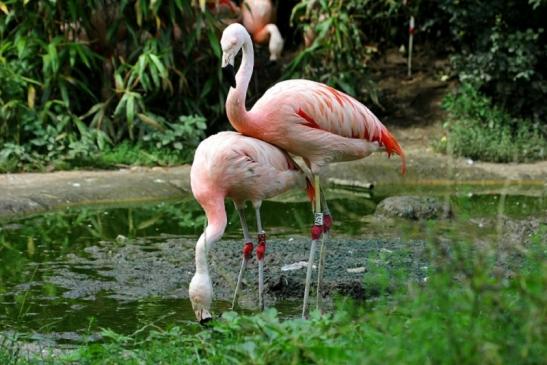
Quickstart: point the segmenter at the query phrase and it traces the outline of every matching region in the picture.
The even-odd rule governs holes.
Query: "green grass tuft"
[[[513,118],[508,113],[493,105],[490,99],[480,94],[478,90],[467,84],[462,84],[457,93],[446,96],[443,102],[443,107],[448,111],[448,120],[445,126],[448,133],[448,137],[435,144],[436,148],[445,153],[451,153],[457,156],[462,156],[477,160],[497,162],[519,162],[541,160],[547,158],[547,140],[539,127],[524,119]]]

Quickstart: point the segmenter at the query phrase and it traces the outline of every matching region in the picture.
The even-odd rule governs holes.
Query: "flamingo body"
[[[207,217],[208,225],[196,244],[196,272],[189,285],[189,295],[197,320],[202,321],[212,318],[209,312],[213,295],[213,291],[207,263],[207,252],[223,235],[227,222],[224,199],[231,198],[237,207],[242,208],[245,201],[251,201],[257,209],[263,200],[276,196],[296,186],[311,189],[311,186],[307,185],[305,176],[288,154],[276,147],[262,141],[247,137],[235,132],[221,132],[204,140],[197,148],[191,170],[191,188],[194,196],[204,210]]]
[[[255,204],[263,200],[281,194],[297,184],[305,177],[290,157],[283,151],[276,147],[262,141],[247,137],[235,132],[221,132],[204,140],[197,149],[191,171],[191,183],[192,191],[196,199],[202,206],[206,206],[213,197],[231,198],[236,204],[241,205],[245,201],[250,201]]]
[[[272,22],[273,16],[273,7],[270,0],[246,0],[242,7],[242,18],[243,24],[249,33],[253,36],[253,40],[258,43],[265,43],[268,39],[265,37],[261,37],[257,39],[256,35],[268,24]]]
[[[241,128],[243,133],[268,141],[290,152],[303,157],[313,166],[320,168],[331,162],[354,160],[365,157],[382,147],[389,153],[403,154],[397,142],[386,128],[368,108],[350,96],[324,84],[308,80],[297,80],[282,81],[268,90],[255,104],[249,113],[248,123],[240,123],[238,119],[230,120],[236,129]]]
[[[274,61],[280,58],[284,42],[278,27],[274,23],[274,9],[271,0],[245,0],[241,8],[242,21],[244,26],[251,35],[254,42],[260,44],[264,44],[268,43],[270,54],[270,60]]]
[[[401,155],[403,174],[406,168],[403,151],[396,140],[387,129],[369,109],[352,97],[325,84],[303,79],[289,80],[277,83],[267,91],[255,104],[250,111],[246,110],[245,103],[247,88],[252,74],[254,59],[252,45],[249,35],[240,24],[235,23],[225,29],[221,42],[224,53],[223,63],[230,63],[241,48],[243,52],[243,60],[236,76],[236,87],[230,89],[226,103],[228,119],[235,129],[242,133],[271,143],[289,152],[303,157],[316,173],[329,162],[353,160],[365,157],[381,148],[389,154],[394,153]]]

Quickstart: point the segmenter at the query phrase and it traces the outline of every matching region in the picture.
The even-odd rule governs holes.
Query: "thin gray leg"
[[[321,238],[320,255],[318,265],[317,291],[316,304],[316,308],[321,311],[321,306],[322,294],[321,290],[323,282],[323,278],[325,266],[326,254],[326,243],[329,237],[329,231],[324,230]],[[323,189],[320,194],[321,196],[321,202],[323,209],[324,217],[329,216],[330,218],[330,212],[327,205]]]
[[[252,253],[252,243],[251,239],[249,235],[247,224],[244,215],[244,211],[243,207],[240,207],[236,205],[240,218],[242,228],[244,237],[244,246],[241,265],[234,294],[232,305],[232,310],[234,310],[237,303],[237,300],[242,280],[243,274],[246,268],[248,261],[250,257],[250,251],[246,255],[246,250],[248,250],[250,243],[250,250]]]
[[[260,204],[257,204],[255,207],[256,218],[257,222],[258,240],[256,252],[258,263],[258,269],[259,299],[259,306],[260,310],[264,310],[264,302],[263,298],[264,288],[264,258],[266,247],[266,236],[262,225],[260,211]]]

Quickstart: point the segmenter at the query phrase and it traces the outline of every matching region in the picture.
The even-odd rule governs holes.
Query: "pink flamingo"
[[[196,199],[205,211],[208,223],[205,230],[197,242],[195,250],[196,271],[189,285],[189,295],[197,320],[203,323],[211,319],[210,308],[213,292],[207,261],[207,252],[223,235],[227,222],[224,199],[231,198],[239,212],[244,238],[243,258],[234,295],[232,307],[236,305],[238,293],[243,273],[252,254],[253,246],[243,212],[246,201],[251,201],[256,213],[258,236],[258,243],[256,251],[259,271],[259,307],[263,309],[263,297],[264,283],[263,274],[266,237],[262,227],[260,215],[260,208],[263,199],[270,198],[288,190],[293,187],[300,186],[308,190],[308,196],[313,196],[313,187],[302,171],[286,152],[265,142],[233,132],[221,132],[202,141],[196,150],[191,170],[191,188]]]
[[[270,60],[275,61],[279,59],[282,51],[284,42],[278,27],[272,23],[273,17],[273,8],[271,0],[245,0],[241,7],[242,19],[243,24],[249,33],[251,34],[254,41],[259,44],[264,44],[269,41]]]
[[[227,116],[233,127],[243,134],[263,140],[279,147],[288,152],[302,157],[313,174],[316,197],[320,196],[320,173],[323,167],[332,162],[353,160],[365,157],[376,151],[383,150],[389,154],[396,153],[402,158],[402,174],[406,169],[404,154],[396,139],[369,109],[355,99],[325,84],[302,79],[279,82],[269,89],[254,105],[249,112],[245,109],[246,93],[252,73],[254,61],[253,47],[250,36],[242,25],[235,23],[225,29],[221,38],[222,64],[225,73],[230,79],[231,86],[226,103]],[[323,231],[323,217],[324,213],[321,209],[321,199],[315,198],[315,220],[312,229],[312,240],[304,295],[303,316],[305,317],[311,277],[311,270],[317,242]],[[322,242],[318,271],[318,283],[320,283],[325,250]],[[242,50],[242,61],[238,73],[234,75],[234,58]]]

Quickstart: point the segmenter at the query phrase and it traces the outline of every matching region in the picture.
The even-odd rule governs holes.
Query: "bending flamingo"
[[[323,167],[332,162],[355,160],[365,157],[376,151],[383,150],[390,154],[398,154],[402,160],[402,173],[405,173],[406,165],[403,151],[396,140],[387,129],[369,109],[355,99],[325,84],[302,79],[279,82],[272,87],[247,111],[245,104],[247,90],[252,73],[254,61],[253,47],[250,36],[242,25],[235,23],[225,29],[221,39],[222,55],[222,67],[230,79],[231,86],[226,103],[226,109],[229,121],[237,131],[273,144],[288,152],[302,157],[312,172],[317,196],[320,192],[320,173]],[[303,304],[303,317],[306,313],[311,275],[311,270],[317,242],[323,231],[323,212],[321,208],[321,199],[315,199],[315,215]],[[234,77],[234,58],[242,50],[242,63],[237,73]],[[321,276],[325,250],[322,243],[318,272]]]
[[[207,261],[207,251],[222,237],[227,223],[227,219],[224,202],[225,198],[231,198],[239,212],[244,238],[243,258],[234,295],[233,306],[235,306],[244,270],[253,250],[253,246],[243,212],[246,201],[251,201],[255,209],[258,233],[258,243],[256,251],[259,270],[259,307],[263,309],[263,294],[264,284],[263,277],[264,257],[266,246],[266,238],[260,218],[260,207],[263,199],[271,198],[296,186],[308,189],[308,195],[313,194],[313,187],[295,162],[282,150],[265,142],[233,132],[221,132],[202,141],[196,151],[191,170],[191,188],[196,199],[205,211],[208,225],[196,244],[195,253],[196,271],[189,285],[189,296],[197,319],[202,323],[211,319],[210,308],[213,292]]]
[[[243,24],[249,33],[251,34],[254,41],[259,44],[265,44],[269,41],[270,60],[275,61],[279,59],[283,48],[284,41],[278,28],[273,22],[273,6],[271,0],[245,0],[241,6],[242,20]]]

